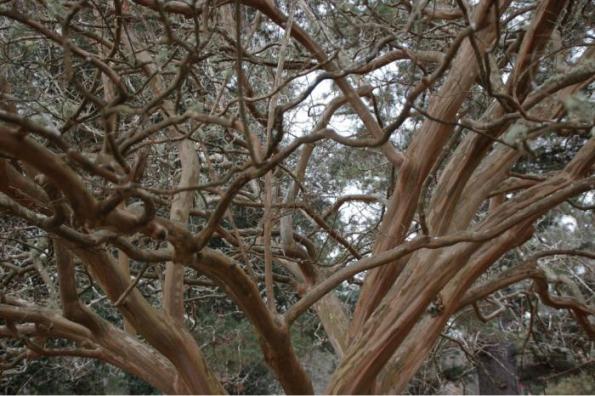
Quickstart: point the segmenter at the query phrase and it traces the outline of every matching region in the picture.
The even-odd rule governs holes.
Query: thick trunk
[[[452,63],[451,70],[446,81],[437,93],[431,98],[428,113],[443,123],[427,119],[413,139],[407,151],[407,158],[400,170],[398,179],[390,202],[379,232],[374,251],[376,253],[390,249],[403,241],[408,231],[416,210],[424,181],[443,147],[448,140],[454,128],[450,122],[454,121],[461,105],[468,96],[468,91],[475,82],[479,73],[473,48],[469,41],[465,39]],[[363,325],[389,290],[403,269],[403,263],[391,263],[368,273],[359,298],[349,332],[350,338],[356,337]],[[487,26],[476,34],[478,43],[484,49],[489,46],[495,36],[495,26],[491,11],[491,1],[484,1],[477,7],[474,17],[476,26]]]
[[[420,265],[405,268],[408,285],[401,285],[399,281],[368,320],[362,329],[361,335],[351,344],[333,377],[327,391],[333,394],[368,392],[374,384],[378,375],[419,319],[425,313],[426,309],[447,281],[456,271],[461,259],[470,255],[479,247],[475,244],[462,244],[451,248],[432,251],[420,251],[415,261]],[[424,343],[432,341],[424,337]],[[436,276],[439,267],[441,276]]]
[[[431,230],[439,235],[468,227],[479,207],[508,175],[508,170],[521,155],[518,151],[502,146],[498,147],[485,159],[485,154],[492,142],[484,136],[469,133],[452,156],[452,160],[446,167],[434,192],[429,215],[429,225]],[[397,392],[405,388],[404,378],[410,378],[414,373],[397,376],[397,369],[400,364],[398,354],[394,355],[382,376],[378,390],[382,392]],[[535,51],[541,51],[546,43],[552,26],[555,22],[550,14],[539,11],[539,16],[533,23],[532,31],[538,30],[539,34],[528,36],[524,39],[531,42]],[[539,106],[530,113],[536,117],[546,117],[552,113],[557,113],[561,107],[563,99],[580,89],[586,82],[579,82],[562,90],[560,100],[545,106]],[[496,101],[487,112],[490,116],[485,120],[498,118],[503,112],[502,106]],[[505,132],[507,123],[489,131],[491,135],[497,136]],[[425,355],[430,349],[414,345],[413,348],[426,350],[408,356]],[[411,367],[416,370],[422,363],[413,359]],[[563,8],[563,3],[549,2],[547,6],[557,6]],[[588,61],[590,54],[585,54],[581,61]],[[426,324],[415,328],[422,330],[430,326]],[[418,334],[418,330],[413,330],[412,334]]]
[[[183,323],[185,310],[184,305],[184,268],[183,263],[168,262],[166,266],[163,290],[163,303],[165,312],[177,321]],[[194,143],[189,140],[181,140],[177,145],[179,158],[180,158],[182,170],[178,184],[178,188],[183,188],[197,184],[200,171],[200,166],[195,148]],[[189,217],[190,211],[193,207],[195,191],[190,190],[178,193],[174,196],[170,211],[170,220],[186,227]],[[170,129],[170,134],[171,138],[175,138],[177,134],[174,129]],[[168,102],[167,108],[173,109],[173,106]]]
[[[513,247],[521,244],[531,236],[531,229],[521,226],[512,229],[497,239],[486,244],[473,255],[461,260],[462,269],[439,293],[441,306],[443,310],[437,314],[426,314],[422,320],[418,322],[414,328],[408,335],[402,346],[397,350],[389,365],[387,365],[378,379],[376,392],[384,394],[402,393],[406,390],[406,386],[424,362],[438,339],[449,318],[458,308],[458,301],[474,280],[504,253]],[[421,338],[425,342],[420,342]]]
[[[54,239],[54,248],[59,278],[59,284],[64,316],[69,319],[83,326],[90,331],[93,336],[92,340],[103,348],[104,352],[100,357],[104,360],[140,378],[164,392],[169,393],[187,393],[191,389],[184,386],[176,388],[171,378],[177,376],[175,367],[158,352],[138,341],[134,335],[123,332],[104,320],[80,302],[76,286],[74,262],[66,244],[58,239]]]
[[[495,246],[483,253],[482,243],[463,243],[444,249],[418,251],[410,261],[418,265],[408,265],[389,293],[364,326],[360,337],[352,343],[334,376],[328,389],[330,393],[346,393],[364,392],[371,388],[376,377],[421,317],[432,300],[437,299],[445,306],[444,299],[451,299],[446,303],[453,305],[475,278],[479,276],[508,249],[525,240],[527,229],[540,216],[569,197],[590,188],[593,179],[576,181],[572,178],[583,176],[595,159],[595,152],[592,148],[595,140],[591,140],[577,154],[574,159],[558,177],[543,182],[525,191],[501,206],[478,226],[477,230],[487,230],[510,224],[508,231],[491,240],[486,246]],[[465,265],[474,254],[480,255],[482,265]],[[506,242],[506,238],[512,238],[512,242]]]
[[[233,260],[219,252],[205,248],[191,264],[196,270],[205,274],[220,284],[226,292],[245,313],[256,331],[265,360],[276,375],[284,390],[288,394],[313,394],[312,383],[298,359],[293,348],[289,334],[289,327],[280,317],[271,315],[264,301],[258,297],[260,292],[257,286],[247,274]]]
[[[343,357],[344,352],[347,347],[347,330],[349,321],[343,303],[333,291],[320,299],[319,302],[314,305],[315,310],[336,353],[339,360]]]
[[[186,383],[189,389],[193,392],[205,394],[218,394],[225,393],[223,388],[208,367],[196,342],[187,330],[154,309],[142,296],[138,290],[132,288],[122,301],[119,307],[124,316],[147,341],[173,363],[181,380]],[[126,291],[129,285],[129,281],[123,272],[103,250],[92,251],[83,250],[72,247],[75,253],[90,269],[94,277],[102,287],[112,301],[118,301]]]

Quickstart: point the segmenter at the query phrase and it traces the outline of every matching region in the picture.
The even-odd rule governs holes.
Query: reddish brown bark
[[[544,304],[571,311],[589,336],[595,334],[590,318],[594,310],[576,297],[550,294],[551,277],[536,266],[538,255],[478,287],[474,282],[508,252],[532,237],[537,219],[565,201],[594,188],[595,141],[592,122],[570,111],[568,101],[595,78],[592,46],[580,55],[564,48],[558,32],[550,50],[551,38],[570,9],[567,1],[543,0],[530,7],[511,0],[483,0],[473,7],[461,0],[456,7],[405,2],[382,13],[407,14],[401,30],[384,16],[353,8],[344,32],[387,23],[373,34],[373,46],[333,53],[335,45],[345,39],[338,23],[335,38],[306,1],[286,6],[267,0],[196,2],[135,0],[132,7],[125,1],[104,7],[85,3],[67,6],[61,30],[37,14],[45,5],[32,2],[32,10],[0,8],[0,17],[21,26],[62,51],[65,78],[57,86],[80,100],[77,116],[65,117],[59,130],[25,115],[38,111],[14,94],[6,80],[0,81],[0,210],[49,235],[54,245],[61,313],[3,292],[0,304],[0,336],[22,341],[27,358],[58,355],[90,357],[106,361],[143,379],[165,393],[223,394],[225,389],[204,358],[199,343],[185,326],[185,286],[185,275],[206,276],[233,300],[253,327],[268,366],[287,394],[312,394],[313,386],[291,343],[290,327],[307,310],[313,307],[340,361],[326,391],[333,394],[403,393],[454,313],[510,284],[530,278]],[[397,174],[373,243],[335,228],[333,218],[350,201],[384,205],[382,192],[325,197],[321,189],[309,191],[319,175],[319,146],[335,155],[344,149],[378,151]],[[531,158],[528,142],[546,133],[561,136],[575,134],[583,144],[557,171],[533,175],[510,171],[521,158]],[[75,266],[81,264],[140,338],[107,322],[79,300]],[[406,82],[397,114],[377,107],[384,85],[370,86],[370,74],[397,61],[409,63],[418,80]],[[166,263],[161,301],[149,303],[127,271],[132,259],[146,267]],[[318,83],[332,79],[339,94],[308,109],[308,117],[317,117],[311,131],[288,132],[287,118],[297,107],[304,109]],[[367,271],[352,319],[335,289]],[[173,182],[154,179],[165,161],[152,149],[164,146],[176,150]],[[357,129],[349,138],[331,128],[333,118],[341,112],[357,119]],[[279,279],[294,288],[297,303],[277,307],[275,284]],[[236,214],[246,207],[262,210],[263,220],[246,227],[236,225]],[[77,21],[89,6],[105,26],[95,34]],[[530,23],[513,43],[507,43],[510,20],[520,14]],[[539,75],[551,57],[564,64],[565,72],[547,79]],[[76,346],[63,350],[47,348],[39,339],[63,337]],[[406,129],[413,137],[402,153],[390,140]],[[417,30],[418,23],[448,38],[425,45],[426,34]],[[512,128],[527,126],[528,134],[513,142],[506,139]],[[397,41],[410,34],[419,38],[419,51]],[[216,64],[229,67],[224,78],[209,80]],[[98,147],[79,149],[79,131]],[[313,73],[315,82],[303,90],[298,80]],[[197,217],[198,231],[188,226],[192,215]],[[347,258],[334,261],[336,248]],[[145,179],[145,161],[154,163]],[[135,199],[141,211],[125,205]],[[199,208],[194,199],[199,196],[206,204]]]

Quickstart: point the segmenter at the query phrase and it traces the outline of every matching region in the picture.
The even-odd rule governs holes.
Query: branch
[[[545,304],[556,308],[563,308],[568,309],[573,312],[581,325],[592,339],[595,334],[595,329],[588,319],[588,315],[595,315],[595,309],[588,306],[583,303],[576,298],[570,297],[559,297],[549,294],[549,280],[546,272],[537,265],[539,259],[546,257],[557,255],[571,255],[595,259],[595,252],[591,251],[567,250],[561,249],[538,253],[522,263],[500,274],[493,280],[486,284],[474,287],[465,294],[458,304],[455,310],[460,310],[471,304],[476,307],[476,302],[499,290],[526,279],[533,279],[536,290]]]
[[[539,215],[549,208],[582,191],[589,190],[595,186],[595,176],[559,187],[549,193],[535,199],[529,199],[525,205],[509,205],[513,214],[506,214],[505,220],[493,221],[489,218],[474,230],[459,232],[440,237],[420,236],[413,240],[404,243],[392,249],[381,252],[371,257],[364,258],[352,265],[336,272],[315,286],[285,313],[285,320],[290,324],[294,321],[320,298],[346,280],[361,272],[387,264],[420,249],[436,249],[453,245],[464,242],[483,242],[496,237],[515,225]],[[535,191],[553,185],[560,183],[560,179],[547,181],[529,190],[528,194],[535,198]]]
[[[195,259],[189,264],[196,270],[207,275],[218,283],[243,311],[256,329],[261,340],[261,346],[265,359],[277,375],[286,393],[313,394],[311,382],[299,361],[291,345],[288,326],[278,316],[273,314],[262,300],[257,286],[235,261],[217,251],[205,247],[201,252],[195,255]]]

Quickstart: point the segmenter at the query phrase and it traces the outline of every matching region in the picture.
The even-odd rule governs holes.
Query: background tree
[[[484,320],[516,309],[522,296],[570,312],[586,336],[593,339],[592,223],[575,220],[592,212],[595,152],[592,92],[595,67],[591,1],[577,1],[311,1],[83,1],[70,2],[13,0],[1,4],[0,207],[2,211],[2,287],[0,305],[3,369],[14,369],[21,361],[50,356],[88,357],[107,362],[167,393],[222,393],[233,383],[214,368],[218,356],[205,356],[205,318],[197,313],[206,290],[222,314],[231,311],[245,334],[248,322],[267,365],[286,393],[313,393],[312,382],[296,352],[295,328],[313,309],[339,361],[324,390],[329,393],[402,393],[454,318],[472,308]],[[573,206],[575,224],[587,236],[578,246],[544,237],[566,201]],[[518,284],[516,294],[507,296],[502,290]],[[555,268],[563,260],[572,277]],[[485,317],[486,306],[497,308]]]

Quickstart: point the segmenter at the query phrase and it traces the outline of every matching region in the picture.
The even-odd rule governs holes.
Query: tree
[[[0,308],[3,368],[43,356],[86,356],[108,362],[168,393],[223,393],[225,389],[202,354],[201,343],[189,332],[189,296],[197,285],[217,287],[238,306],[256,334],[265,360],[286,393],[312,394],[312,384],[294,350],[289,329],[308,309],[314,309],[340,361],[326,388],[328,393],[402,392],[430,352],[453,313],[473,306],[509,285],[529,279],[544,304],[571,312],[591,340],[594,336],[593,309],[582,287],[543,268],[539,261],[554,256],[576,256],[583,264],[595,257],[592,246],[533,251],[530,255],[513,254],[534,237],[538,220],[569,199],[581,211],[592,211],[595,155],[594,116],[591,98],[595,71],[591,2],[550,0],[410,1],[157,1],[69,2],[12,0],[0,5],[3,74],[0,117],[0,205],[3,215],[2,289]],[[353,314],[342,291],[360,284]],[[561,166],[552,170],[544,166],[546,154],[555,152]],[[498,269],[501,258],[511,265]]]

